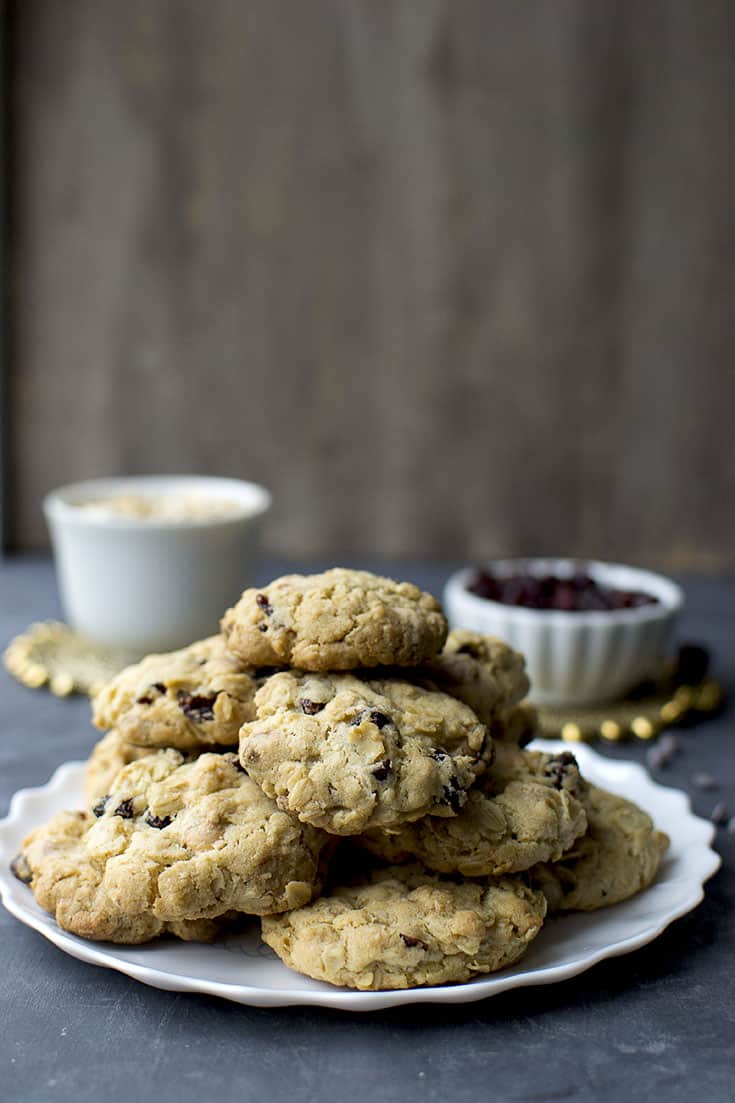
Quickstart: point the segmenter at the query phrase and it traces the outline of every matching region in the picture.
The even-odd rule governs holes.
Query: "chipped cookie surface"
[[[371,830],[358,840],[363,846],[387,861],[398,862],[418,858],[429,867],[442,872],[474,877],[523,871],[539,862],[558,859],[586,829],[587,819],[581,797],[586,788],[572,755],[552,756],[538,752],[521,751],[505,745],[497,745],[495,761],[469,792],[466,803],[454,819],[429,816],[391,832]]]
[[[395,826],[428,814],[455,816],[466,800],[466,791],[485,766],[483,755],[488,753],[487,731],[467,706],[447,695],[396,680],[364,680],[349,674],[309,674],[301,672],[283,672],[270,677],[256,696],[257,719],[242,726],[239,753],[244,769],[280,804],[306,821],[335,834],[356,834],[372,826]]]
[[[433,679],[439,689],[461,700],[469,706],[483,722],[489,725],[500,715],[516,706],[528,692],[530,684],[526,673],[524,656],[501,640],[464,629],[454,629],[449,633],[442,652],[427,664],[426,675]]]
[[[283,576],[261,590],[249,588],[222,620],[222,630],[230,649],[249,665],[288,665],[311,671],[346,670],[383,665],[416,666],[439,652],[447,635],[447,623],[437,600],[411,583],[399,582],[363,571],[334,568],[320,574]]]
[[[217,746],[233,747],[237,745],[239,727],[254,716],[253,700],[258,684],[255,672],[245,669],[241,661],[229,653],[221,637],[215,636],[175,652],[149,655],[140,662],[125,669],[99,692],[93,700],[93,722],[101,729],[115,728],[125,742],[148,747],[173,747],[184,752]]]
[[[655,828],[650,816],[631,801],[590,784],[587,793],[583,798],[589,826],[587,832],[556,862],[541,865],[529,871],[530,882],[544,892],[548,899],[550,911],[591,911],[623,901],[647,887],[654,879],[669,844],[668,836]]]
[[[445,880],[415,865],[376,871],[362,884],[338,887],[309,906],[262,920],[263,938],[287,965],[316,979],[363,990],[396,989],[460,982],[500,969],[519,959],[542,927],[547,905],[542,893],[529,889],[518,880],[507,878],[459,883]]]
[[[24,871],[39,904],[54,915],[62,928],[89,939],[138,944],[165,933],[181,934],[187,924],[221,917],[233,911],[260,915],[300,906],[310,900],[318,885],[320,854],[329,838],[279,809],[240,768],[235,755],[204,754],[189,764],[175,751],[159,751],[125,767],[116,775],[110,790],[89,813],[61,813],[26,837],[14,871]]]

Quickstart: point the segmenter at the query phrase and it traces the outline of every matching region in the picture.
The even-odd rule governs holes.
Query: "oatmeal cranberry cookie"
[[[240,725],[255,716],[253,700],[258,684],[254,672],[244,669],[241,661],[228,652],[221,637],[217,636],[193,644],[184,649],[170,653],[149,655],[139,663],[125,669],[97,694],[93,702],[93,722],[100,729],[115,728],[125,742],[146,747],[171,747],[184,751],[199,750],[216,746],[236,747]]]
[[[463,982],[477,975],[492,972],[518,960],[541,929],[547,907],[542,893],[530,890],[519,881],[510,878],[459,883],[444,880],[416,865],[376,871],[361,885],[337,888],[307,907],[262,920],[262,937],[288,966],[315,979],[363,990],[402,989],[427,985]]]
[[[487,754],[487,731],[467,706],[443,693],[396,680],[364,680],[349,674],[310,674],[302,672],[281,672],[269,678],[256,695],[257,719],[241,728],[240,758],[244,768],[269,796],[303,820],[337,835],[354,835],[372,826],[394,827],[432,812],[440,816],[456,816],[466,800],[466,791],[485,766],[482,754]]]
[[[650,816],[632,802],[590,784],[584,799],[589,829],[559,861],[538,866],[529,871],[529,881],[546,894],[550,911],[589,911],[612,905],[627,899],[652,884],[669,844],[668,836],[655,828]]]
[[[359,838],[358,843],[388,862],[400,862],[417,858],[433,870],[473,877],[524,871],[539,862],[558,859],[586,829],[587,821],[581,795],[587,790],[573,756],[566,753],[555,757],[537,752],[522,751],[498,744],[496,761],[469,792],[466,804],[454,819],[440,819],[432,815],[393,832],[371,830]]]
[[[225,614],[221,627],[230,649],[250,665],[289,665],[311,671],[346,670],[383,665],[415,666],[431,658],[442,648],[447,632],[447,624],[437,600],[411,583],[399,582],[363,571],[335,568],[320,574],[284,576],[262,589],[246,589],[238,603]]]
[[[474,711],[481,721],[489,725],[523,699],[530,689],[523,655],[501,640],[462,629],[454,629],[449,633],[443,651],[427,664],[426,673],[442,691],[460,699]]]
[[[61,927],[88,939],[139,944],[166,932],[194,938],[212,928],[205,922],[235,912],[261,915],[307,904],[317,889],[320,855],[329,837],[278,809],[242,771],[234,754],[205,754],[186,764],[178,752],[170,750],[151,754],[123,768],[91,813],[62,813],[26,837],[13,871],[29,884],[39,904],[53,914]]]
[[[237,913],[229,913],[215,919],[184,920],[158,923],[151,917],[144,927],[131,913],[127,924],[119,917],[113,928],[109,919],[102,928],[98,917],[90,916],[86,925],[84,912],[87,906],[84,890],[79,892],[78,913],[71,921],[64,922],[57,916],[58,924],[73,933],[97,940],[109,940],[125,943],[137,943],[161,936],[173,936],[185,941],[212,942],[233,925]],[[35,864],[32,868],[25,852],[21,851],[11,863],[11,870],[16,877],[35,891],[34,877],[40,888],[36,898],[49,900],[43,907],[55,915],[57,903],[50,904],[48,876],[51,861],[57,862],[59,878],[65,861],[71,869],[72,857],[88,827],[88,812],[62,812],[53,817],[44,827],[36,830],[25,842],[31,845],[31,838],[36,845]],[[44,853],[43,857],[46,883],[42,884],[39,878],[41,857],[40,850],[42,845]],[[60,913],[65,912],[65,906],[56,895]],[[87,934],[92,927],[101,933]]]

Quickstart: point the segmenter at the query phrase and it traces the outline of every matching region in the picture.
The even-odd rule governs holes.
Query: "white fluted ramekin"
[[[666,577],[648,571],[622,565],[569,559],[509,559],[493,561],[486,566],[496,575],[520,573],[569,577],[582,568],[600,585],[628,591],[642,591],[658,599],[657,603],[624,610],[578,612],[540,610],[503,604],[477,596],[466,588],[477,571],[465,567],[451,576],[444,590],[444,605],[451,626],[466,628],[503,639],[525,655],[531,684],[530,701],[543,706],[582,706],[612,701],[625,695],[634,685],[659,670],[683,596],[680,587]]]

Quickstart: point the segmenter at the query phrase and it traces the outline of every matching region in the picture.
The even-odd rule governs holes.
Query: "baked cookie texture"
[[[244,669],[242,662],[229,653],[221,636],[199,641],[177,652],[149,655],[138,663],[125,669],[99,692],[93,700],[93,723],[102,730],[115,728],[125,742],[150,748],[171,747],[184,751],[200,750],[216,746],[237,747],[239,726],[255,716],[253,701],[258,684],[253,672]]]
[[[79,851],[89,827],[89,813],[79,812],[60,812],[44,826],[35,830],[24,842],[24,847],[11,864],[11,870],[19,880],[30,885],[39,904],[54,915],[60,927],[84,938],[134,944],[161,936],[173,936],[185,941],[211,942],[222,935],[232,924],[235,916],[229,913],[215,919],[200,919],[165,922],[149,917],[144,920],[132,910],[127,913],[111,902],[104,919],[93,909],[100,904],[99,897],[95,901],[90,883],[83,883],[83,871],[75,867],[74,854]],[[53,884],[54,876],[60,881],[65,877],[77,877],[77,897],[72,911],[69,896]]]
[[[453,629],[448,635],[443,650],[426,665],[426,673],[442,691],[460,699],[471,708],[482,722],[489,725],[502,713],[518,704],[528,693],[530,685],[526,672],[524,656],[499,639],[462,629]]]
[[[621,902],[649,886],[657,874],[661,860],[669,845],[669,836],[655,828],[650,816],[636,805],[622,797],[590,784],[584,800],[588,821],[588,830],[558,862],[538,866],[529,871],[529,883],[543,891],[547,898],[550,912],[594,910]]]
[[[499,743],[520,749],[525,748],[539,733],[538,713],[531,705],[524,703],[498,713],[487,725],[495,747]]]
[[[474,976],[495,971],[518,960],[541,929],[546,911],[545,896],[513,879],[456,882],[446,881],[416,865],[376,871],[361,885],[337,888],[308,906],[262,920],[262,938],[288,966],[316,979],[363,990],[396,989],[467,981]]]
[[[88,939],[137,944],[169,932],[184,938],[208,937],[214,929],[209,921],[236,912],[260,915],[301,906],[311,899],[318,887],[320,855],[329,837],[280,810],[240,768],[235,755],[204,754],[187,764],[179,753],[169,750],[151,754],[123,768],[91,813],[61,813],[26,837],[13,871],[30,885],[38,903],[54,915],[60,927]]]
[[[432,812],[440,816],[456,816],[466,799],[466,791],[485,767],[483,754],[487,754],[487,731],[467,706],[445,694],[396,680],[364,680],[349,674],[322,674],[283,671],[269,678],[256,695],[257,719],[242,726],[240,740],[240,760],[250,776],[281,806],[308,823],[338,835],[355,835],[372,826],[394,827]]]
[[[462,982],[516,962],[541,928],[547,911],[590,910],[623,900],[651,884],[669,841],[633,803],[585,783],[570,752],[553,755],[523,749],[538,729],[536,714],[523,700],[529,688],[522,655],[500,640],[462,629],[449,632],[439,602],[416,586],[337,567],[320,575],[282,577],[261,590],[249,589],[222,620],[222,634],[172,653],[149,656],[116,676],[93,699],[93,722],[105,731],[86,765],[86,812],[63,812],[29,834],[11,868],[63,928],[88,939],[137,944],[162,935],[202,941],[220,936],[245,916],[262,916],[263,937],[288,966],[317,979],[364,990]]]
[[[249,665],[288,665],[311,671],[347,670],[381,665],[416,666],[439,652],[447,636],[447,623],[437,599],[410,583],[396,581],[367,572],[335,568],[320,574],[283,576],[262,589],[248,589],[222,619],[222,631],[230,649]]]
[[[358,840],[360,844],[387,862],[401,862],[417,858],[432,870],[474,877],[524,871],[540,862],[557,860],[587,828],[587,818],[582,800],[586,788],[572,755],[566,753],[557,756],[519,750],[499,745],[495,762],[469,792],[466,804],[454,819],[443,819],[431,816],[404,826],[394,833],[377,830],[369,831]]]
[[[95,745],[88,760],[85,775],[85,803],[89,809],[102,797],[108,793],[117,774],[126,766],[142,758],[151,753],[150,748],[141,747],[125,742],[117,731],[113,730],[106,735]]]

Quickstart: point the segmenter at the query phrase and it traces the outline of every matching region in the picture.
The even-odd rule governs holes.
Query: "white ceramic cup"
[[[562,559],[512,559],[492,561],[487,567],[500,577],[516,573],[569,577],[582,568],[600,585],[623,590],[643,591],[658,599],[656,603],[623,610],[576,612],[544,610],[508,605],[483,598],[466,589],[476,571],[468,567],[450,576],[444,592],[444,604],[452,627],[462,627],[499,637],[524,654],[531,683],[529,698],[534,704],[550,706],[590,705],[619,699],[637,683],[659,671],[683,597],[681,589],[670,579],[646,570],[605,562]]]
[[[91,640],[139,654],[178,648],[217,631],[220,616],[250,582],[253,563],[258,550],[262,520],[271,505],[271,494],[258,484],[234,479],[202,476],[143,476],[89,480],[56,489],[42,503],[51,535],[61,599],[68,623]],[[121,495],[161,498],[173,495],[228,503],[228,512],[216,516],[178,520],[132,517],[102,510],[79,508],[80,504]]]

